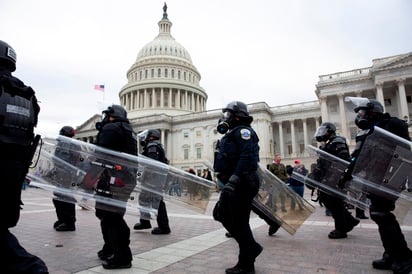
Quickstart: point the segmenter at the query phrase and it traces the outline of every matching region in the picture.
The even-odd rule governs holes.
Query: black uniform
[[[54,228],[58,231],[74,231],[76,219],[75,200],[72,196],[55,193],[56,197],[52,200],[56,210],[57,220],[54,224]],[[55,156],[71,164],[75,165],[77,161],[77,157],[70,152],[70,144],[59,141],[56,147]],[[59,174],[55,174],[56,177],[55,180],[66,186],[72,182],[67,182],[67,178],[64,176],[59,176]],[[70,135],[65,137],[71,137]]]
[[[352,230],[359,222],[359,220],[353,217],[347,209],[343,200],[334,196],[328,194],[324,192],[320,192],[320,199],[323,204],[331,211],[335,224],[335,230],[330,233],[328,237],[333,239],[340,238],[344,238],[348,235],[346,233]],[[350,157],[349,150],[344,137],[338,136],[333,136],[322,145],[320,149],[328,153],[347,161],[350,161]],[[322,179],[323,175],[329,167],[329,163],[324,160],[318,159],[315,175],[319,181]],[[338,184],[338,177],[337,182]]]
[[[379,232],[384,249],[384,254],[383,258],[387,263],[388,269],[392,268],[395,273],[406,273],[401,271],[395,271],[400,266],[395,264],[391,266],[392,262],[398,263],[401,262],[405,262],[412,259],[412,251],[409,249],[406,241],[399,224],[395,216],[392,212],[395,208],[395,204],[396,200],[391,200],[372,195],[367,196],[371,199],[370,212],[370,217],[378,226]],[[383,116],[381,121],[375,124],[375,126],[382,128],[394,134],[407,140],[410,140],[408,129],[404,122],[396,117],[391,117],[387,112]],[[358,135],[356,139],[357,145],[357,150],[354,151],[354,155],[357,156],[362,148],[362,144],[369,134],[373,132],[372,130],[367,131],[363,131],[367,134]],[[380,266],[374,262],[374,268],[380,268]]]
[[[157,220],[158,227],[152,230],[152,234],[166,234],[170,233],[170,230],[168,217],[165,203],[160,195],[157,195],[152,193],[148,193],[147,196],[143,195],[140,197],[149,197],[150,195],[150,200],[155,202],[155,203],[159,202]],[[155,160],[168,164],[168,161],[165,155],[164,149],[159,140],[151,140],[144,146],[142,154],[143,155]],[[146,228],[150,228],[151,226],[149,218],[140,218],[140,225]],[[149,215],[145,217],[150,217]]]
[[[47,267],[41,259],[27,252],[19,243],[17,239],[9,230],[9,228],[16,226],[20,216],[21,196],[22,186],[30,164],[33,155],[34,127],[37,123],[37,119],[40,109],[37,103],[34,90],[31,87],[25,86],[23,82],[11,75],[10,69],[3,68],[0,63],[0,149],[1,153],[0,162],[0,171],[2,183],[2,191],[3,195],[0,201],[0,207],[3,211],[2,220],[0,223],[1,230],[0,235],[0,250],[2,251],[0,265],[3,273],[48,273]]]
[[[221,222],[228,232],[232,235],[239,245],[239,253],[237,267],[249,272],[254,271],[254,263],[255,259],[263,249],[254,239],[249,223],[252,201],[259,189],[259,179],[257,173],[259,158],[259,152],[258,137],[254,130],[249,126],[245,125],[238,125],[224,135],[220,141],[219,149],[216,154],[214,165],[214,171],[218,173],[218,177],[225,185],[221,193],[219,201],[220,207]]]
[[[96,215],[100,220],[104,243],[103,249],[98,254],[101,259],[107,260],[107,264],[103,264],[103,268],[124,268],[123,266],[129,267],[132,260],[132,254],[129,246],[130,242],[130,230],[123,217],[125,213],[125,208],[115,208],[111,210],[102,209],[109,206],[103,206],[96,203]],[[98,133],[96,145],[117,151],[137,155],[137,144],[136,135],[130,125],[128,119],[124,118],[116,118],[112,121],[109,121],[102,126]],[[135,187],[136,183],[135,171],[124,170],[113,173],[113,171],[105,170],[109,174],[104,175],[120,178],[126,183],[122,189],[120,198],[113,195],[113,198],[120,199],[127,201],[128,197]]]

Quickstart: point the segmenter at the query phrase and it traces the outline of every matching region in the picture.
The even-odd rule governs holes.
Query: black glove
[[[342,189],[346,188],[345,187],[346,182],[351,180],[353,178],[351,174],[351,173],[348,168],[347,168],[341,176],[338,183],[338,187]]]
[[[233,193],[238,185],[240,184],[240,178],[236,175],[232,175],[229,179],[229,180],[225,185],[222,191],[224,192],[228,192]]]
[[[237,187],[240,183],[240,179],[237,175],[232,175],[224,186],[221,192],[218,203],[217,208],[216,206],[213,213],[214,219],[227,224],[233,222],[233,202],[235,198],[236,200],[236,195],[235,191]]]

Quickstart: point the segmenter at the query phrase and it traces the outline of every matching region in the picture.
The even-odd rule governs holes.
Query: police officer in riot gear
[[[56,210],[57,220],[53,226],[56,231],[75,231],[76,214],[75,207],[75,200],[71,197],[65,196],[60,199],[56,197],[52,200]],[[69,149],[62,147],[59,143],[55,153],[57,157],[63,160],[73,164],[74,160],[70,153]],[[59,135],[65,136],[71,138],[75,135],[75,131],[73,127],[69,126],[63,126],[59,132]],[[65,180],[65,178],[55,178],[61,180]],[[60,194],[55,194],[55,195],[63,196]],[[70,200],[70,202],[64,200]]]
[[[217,177],[224,185],[220,195],[218,209],[221,222],[228,232],[232,235],[239,245],[239,249],[238,262],[234,267],[226,269],[226,273],[255,273],[254,264],[256,257],[262,252],[263,247],[256,242],[253,236],[249,223],[249,219],[252,206],[252,201],[259,189],[259,179],[257,172],[259,157],[259,139],[256,133],[251,126],[253,119],[249,114],[246,104],[237,100],[228,104],[223,110],[223,117],[220,121],[217,127],[217,131],[225,136],[221,138],[219,147],[215,155],[214,167],[214,171],[218,173]]]
[[[22,81],[11,75],[16,69],[16,54],[12,47],[5,42],[0,40],[0,149],[1,153],[0,164],[0,169],[2,184],[2,190],[3,196],[0,200],[0,208],[3,210],[0,234],[0,249],[3,253],[0,257],[0,265],[3,273],[48,273],[47,267],[41,259],[27,252],[20,244],[17,239],[8,229],[16,226],[20,216],[21,196],[21,189],[36,147],[36,139],[34,135],[34,128],[37,124],[38,115],[40,110],[34,91],[31,87],[26,86]]]
[[[322,191],[320,194],[320,201],[331,211],[335,224],[335,229],[329,233],[328,237],[331,239],[339,239],[347,237],[347,232],[351,231],[360,221],[352,216],[346,207],[344,201],[337,197],[328,194]],[[324,122],[318,128],[314,136],[317,141],[321,143],[320,149],[328,153],[347,161],[350,161],[349,149],[346,143],[346,138],[336,135],[336,128],[334,124],[329,122]],[[319,159],[314,172],[315,179],[321,181],[329,166],[323,159]]]
[[[412,252],[408,246],[399,224],[395,216],[392,212],[395,208],[395,204],[396,200],[391,200],[371,194],[367,196],[371,200],[370,211],[370,217],[378,226],[380,236],[384,249],[383,257],[372,262],[372,266],[377,269],[382,269],[393,270],[394,273],[410,273],[412,270]],[[408,129],[405,122],[396,117],[392,117],[389,113],[385,113],[382,105],[378,100],[365,98],[349,97],[350,100],[357,105],[354,109],[356,114],[355,123],[361,130],[356,137],[356,145],[351,165],[353,166],[357,157],[362,149],[362,145],[367,138],[373,131],[374,127],[379,127],[407,140],[410,140]]]
[[[161,162],[168,164],[168,161],[166,157],[164,148],[160,142],[160,131],[157,129],[149,129],[151,130],[146,130],[139,134],[140,143],[143,148],[142,155]],[[165,203],[162,197],[158,195],[150,193],[145,193],[147,194],[142,194],[138,197],[144,199],[143,197],[147,198],[151,200],[154,199],[159,201],[157,219],[158,227],[156,227],[150,232],[153,234],[169,234],[171,231],[169,226],[169,222]],[[144,218],[140,218],[140,223],[136,223],[134,226],[134,230],[139,230],[151,228],[150,217],[150,213],[149,215],[142,212]],[[144,203],[146,201],[140,201]]]
[[[104,245],[102,249],[98,253],[98,257],[106,262],[101,265],[106,269],[112,269],[131,268],[132,254],[129,246],[130,242],[130,230],[124,219],[125,209],[113,206],[113,210],[108,210],[101,208],[96,201],[96,216],[100,219]],[[96,128],[98,131],[96,145],[109,149],[134,155],[137,155],[137,137],[127,118],[127,112],[122,106],[113,104],[102,112],[103,117],[101,122],[96,123]],[[119,176],[122,180],[126,182],[125,187],[122,191],[123,196],[128,197],[127,193],[131,193],[136,185],[136,181],[135,172],[123,170],[111,176]],[[107,195],[101,194],[97,193],[97,195]]]

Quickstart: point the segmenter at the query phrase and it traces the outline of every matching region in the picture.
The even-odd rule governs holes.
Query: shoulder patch
[[[245,140],[249,140],[251,137],[251,131],[248,129],[244,129],[246,128],[240,130],[240,132],[241,138]]]

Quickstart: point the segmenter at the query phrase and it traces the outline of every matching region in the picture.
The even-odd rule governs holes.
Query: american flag
[[[104,92],[104,90],[105,86],[100,84],[96,84],[94,87],[94,90],[96,90]]]

